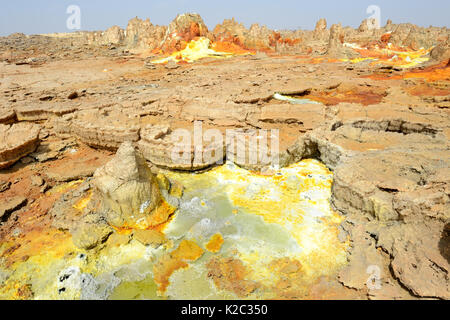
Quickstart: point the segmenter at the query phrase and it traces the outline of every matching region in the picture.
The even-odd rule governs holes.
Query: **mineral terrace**
[[[249,29],[234,20],[226,20],[209,31],[199,14],[182,14],[167,26],[155,26],[148,20],[132,19],[125,30],[115,26],[105,31],[38,35],[13,34],[0,40],[0,299],[450,299],[450,50],[449,29],[389,23],[376,30],[368,19],[357,29],[332,24],[321,18],[314,31],[275,31],[254,23]],[[185,140],[188,156],[183,164],[172,161],[171,151],[180,145],[175,133],[181,129],[195,136],[195,128],[219,130],[224,135],[231,129],[240,134],[241,143],[205,140],[200,150]],[[253,154],[267,143],[271,159],[279,158],[279,168],[269,161],[254,163],[239,153]],[[224,156],[212,160],[201,155],[212,152]],[[276,149],[270,147],[279,137]]]

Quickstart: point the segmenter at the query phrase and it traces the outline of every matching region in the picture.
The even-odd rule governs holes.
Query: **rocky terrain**
[[[231,18],[209,31],[199,14],[182,14],[166,26],[155,26],[148,20],[131,19],[125,31],[116,25],[105,31],[28,36],[16,33],[0,39],[0,299],[134,299],[138,298],[315,299],[450,299],[450,241],[450,29],[389,23],[375,30],[367,19],[356,29],[319,20],[314,30],[272,30],[254,23],[249,29]],[[204,148],[198,148],[189,140],[179,140],[180,131],[195,139],[199,129]],[[238,140],[213,140],[204,131],[228,136],[231,131]],[[251,155],[262,149],[271,151],[266,160],[251,161]],[[183,162],[173,161],[173,149],[188,150]],[[280,168],[270,165],[277,158]]]

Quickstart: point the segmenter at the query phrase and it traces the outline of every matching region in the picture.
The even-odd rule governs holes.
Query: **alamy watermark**
[[[380,29],[381,19],[381,8],[377,5],[369,5],[366,10],[366,14],[370,15],[368,18],[368,22],[369,22],[368,26],[369,30],[378,29]]]
[[[193,133],[186,129],[177,129],[172,133],[172,137],[174,144],[171,152],[171,159],[174,164],[183,164],[183,165],[208,163],[209,164],[223,164],[225,159],[240,164],[267,166],[275,169],[279,169],[279,129],[273,129],[269,130],[261,129],[256,130],[230,129],[225,129],[225,136],[219,129],[209,129],[204,131],[202,121],[195,121]]]
[[[66,12],[66,13],[71,15],[67,18],[66,23],[67,29],[72,30],[80,30],[81,28],[81,10],[79,6],[77,5],[71,5],[67,7]]]
[[[379,266],[375,265],[371,265],[367,268],[366,273],[370,275],[366,282],[366,285],[369,290],[380,290],[381,288],[381,270]]]

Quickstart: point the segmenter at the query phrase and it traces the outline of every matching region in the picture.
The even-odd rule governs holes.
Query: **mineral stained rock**
[[[18,121],[31,121],[44,120],[48,119],[52,117],[56,117],[75,112],[78,109],[75,107],[70,105],[48,104],[40,103],[42,104],[29,105],[25,105],[16,107],[15,111]]]
[[[95,147],[113,150],[117,150],[121,143],[128,141],[139,141],[139,126],[136,119],[131,117],[120,109],[111,110],[111,108],[106,108],[101,110],[84,110],[73,116],[68,114],[66,117],[60,117],[55,120],[55,129],[60,134],[72,134],[88,145]]]
[[[161,50],[166,53],[170,53],[174,51],[179,51],[185,48],[188,42],[193,39],[197,37],[208,36],[209,31],[202,18],[198,14],[190,13],[182,14],[177,16],[169,25],[163,40],[160,46]]]
[[[289,31],[285,30],[281,31],[275,31],[270,29],[266,26],[262,26],[256,23],[252,24],[248,30],[244,25],[239,23],[234,19],[225,19],[222,24],[218,24],[213,31],[214,40],[229,47],[237,46],[238,47],[266,51],[286,52],[287,51],[301,51],[301,45],[303,33],[295,31]]]
[[[0,109],[0,124],[5,124],[5,125],[14,123],[17,120],[15,111],[10,109],[4,108],[2,109]]]
[[[7,168],[25,156],[35,151],[39,143],[39,138],[40,126],[35,124],[27,123],[17,123],[19,124],[7,125],[0,125],[0,169]]]
[[[108,236],[113,233],[113,230],[106,222],[102,217],[97,214],[88,214],[81,219],[77,224],[75,228],[71,231],[73,242],[78,248],[84,249],[88,250],[96,247],[100,244],[107,240]]]
[[[0,221],[4,221],[8,218],[11,213],[20,208],[27,203],[27,199],[23,197],[19,196],[11,198],[5,203],[0,204]]]
[[[141,139],[138,143],[139,148],[146,159],[158,166],[172,169],[192,171],[207,168],[224,159],[225,155],[224,141],[218,142],[214,141],[210,143],[205,143],[203,148],[196,149],[195,145],[191,140],[191,132],[184,130],[176,130],[172,131],[169,126],[160,125],[155,126],[146,126],[141,131]]]
[[[371,106],[364,111],[365,117],[355,122],[342,122],[349,107],[341,104],[337,118],[330,128],[316,129],[304,136],[290,152],[294,155],[307,158],[314,154],[335,171],[331,202],[335,208],[353,217],[365,216],[370,220],[378,222],[366,232],[376,235],[375,246],[381,247],[394,257],[388,264],[396,276],[414,295],[448,299],[450,295],[448,284],[449,263],[442,255],[438,246],[440,236],[450,218],[450,199],[447,192],[450,183],[448,171],[449,165],[449,145],[447,137],[441,133],[449,126],[444,122],[434,121],[431,125],[429,115],[407,121],[396,118],[395,113],[400,114],[401,110],[391,110],[391,119],[387,113],[381,115],[377,110],[383,105]],[[365,284],[359,278],[368,265],[380,265],[379,258],[374,247],[363,249],[360,242],[350,257],[350,265],[341,274],[341,280],[346,286],[361,289]],[[359,226],[350,228],[354,239]],[[420,269],[420,276],[415,272]]]
[[[108,163],[96,171],[94,175],[94,184],[102,196],[105,216],[108,223],[118,228],[127,227],[134,227],[140,229],[145,229],[166,222],[171,212],[163,210],[158,210],[163,201],[156,178],[152,173],[141,153],[136,150],[131,142],[124,142],[118,150],[115,157]]]
[[[160,232],[155,230],[134,230],[133,233],[133,238],[145,245],[150,245],[156,247],[157,247],[162,244],[166,241],[164,236],[165,235]]]

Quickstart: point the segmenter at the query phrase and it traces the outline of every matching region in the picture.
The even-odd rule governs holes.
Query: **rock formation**
[[[5,108],[4,109],[0,109],[0,124],[5,124],[5,125],[14,123],[15,121],[16,123],[16,114],[14,110]]]
[[[242,23],[240,24],[234,19],[226,19],[220,24],[216,26],[213,32],[214,37],[216,41],[228,42],[236,44],[240,46],[244,46],[245,44],[248,31]]]
[[[185,48],[187,43],[197,37],[208,37],[209,33],[208,29],[200,15],[193,13],[188,13],[179,15],[170,23],[168,27],[164,37],[160,45],[160,49],[165,53],[170,53],[174,51],[179,51]]]
[[[430,48],[434,45],[436,40],[430,35],[431,30],[422,30],[414,26],[415,27],[412,27],[408,35],[404,40],[402,44],[403,46],[408,47],[414,50],[418,50],[421,48]]]
[[[54,117],[59,117],[63,115],[75,112],[77,109],[77,107],[69,104],[65,104],[57,103],[59,104],[47,103],[39,103],[41,104],[25,105],[17,106],[15,109],[15,113],[18,121],[32,121],[45,120]]]
[[[376,244],[391,255],[390,265],[396,278],[415,295],[446,299],[450,297],[448,284],[449,261],[442,256],[438,244],[443,229],[450,219],[449,198],[446,190],[450,184],[448,172],[448,139],[443,133],[447,125],[442,122],[430,122],[430,118],[424,117],[415,122],[401,120],[394,115],[402,113],[401,109],[390,110],[394,116],[378,117],[378,110],[382,105],[369,107],[365,112],[365,117],[353,122],[345,122],[344,115],[352,109],[352,113],[356,111],[351,105],[340,105],[338,117],[334,119],[328,128],[317,129],[304,136],[290,153],[304,158],[316,155],[330,167],[334,169],[335,175],[332,191],[332,202],[336,209],[358,220],[363,215],[372,222],[368,232],[375,235]],[[350,266],[341,273],[343,284],[356,288],[364,286],[364,281],[356,285],[355,278],[347,278],[346,272],[353,274],[361,274],[364,269],[355,270],[352,261],[358,264],[359,259],[367,259],[368,251],[359,252],[352,253]],[[357,223],[345,225],[354,238],[358,230]],[[433,279],[429,284],[425,286],[425,279]]]
[[[21,158],[35,151],[39,143],[39,137],[40,127],[41,126],[29,123],[17,123],[19,124],[7,125],[0,125],[0,169],[7,168],[16,162]]]
[[[106,30],[104,34],[103,35],[103,40],[102,38],[103,43],[108,45],[109,44],[117,45],[122,44],[125,38],[125,34],[124,30],[117,26],[113,26]]]
[[[118,150],[115,157],[103,167],[99,168],[94,175],[94,183],[102,198],[104,215],[108,223],[113,226],[119,228],[132,228],[145,229],[149,227],[158,225],[166,222],[171,212],[167,210],[158,210],[163,201],[156,178],[151,172],[140,152],[136,151],[131,142],[124,142]]]
[[[270,29],[266,26],[261,26],[256,23],[252,24],[248,30],[243,24],[239,24],[234,18],[224,20],[222,24],[218,24],[214,29],[213,34],[215,41],[231,43],[239,46],[245,48],[267,51],[285,52],[294,50],[299,51],[301,47],[302,40],[298,32],[290,31],[275,31]]]
[[[434,63],[449,62],[450,60],[450,38],[447,38],[447,40],[441,42],[435,47],[431,50],[430,55],[432,62]]]
[[[376,19],[374,18],[369,18],[371,19],[367,19],[363,20],[358,29],[358,31],[363,33],[372,30],[376,29],[378,25]]]
[[[100,215],[96,214],[89,214],[82,217],[74,227],[71,231],[73,242],[78,248],[88,250],[92,249],[96,247],[105,241],[114,231],[108,224]]]
[[[141,139],[138,143],[139,148],[146,159],[160,167],[181,170],[193,171],[207,168],[224,159],[225,155],[225,150],[224,145],[225,141],[208,143],[204,143],[203,148],[196,151],[191,132],[187,130],[177,131],[173,131],[167,126],[146,126],[141,131]]]
[[[337,58],[346,58],[345,54],[343,53],[344,49],[343,45],[344,41],[344,37],[341,24],[335,24],[331,26],[330,31],[330,35],[328,45],[327,53],[330,57]]]
[[[152,50],[157,48],[160,44],[163,39],[165,33],[167,28],[164,26],[156,26],[151,23],[149,19],[144,21],[136,17],[130,20],[126,29],[125,45],[129,48],[148,49]]]
[[[113,110],[105,108],[101,110],[84,110],[74,115],[68,115],[55,120],[56,131],[60,134],[69,134],[77,136],[80,140],[89,145],[106,149],[115,150],[125,141],[133,141],[135,142],[139,140],[139,126],[136,118],[129,114],[125,114],[122,110]]]
[[[327,23],[326,19],[322,18],[316,23],[316,25],[314,31],[313,36],[315,40],[324,40],[328,38],[329,36],[327,30]]]

